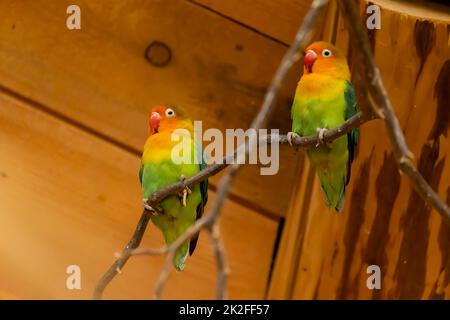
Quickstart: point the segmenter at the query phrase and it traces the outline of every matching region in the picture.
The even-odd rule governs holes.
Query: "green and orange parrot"
[[[180,108],[161,106],[157,106],[151,109],[149,120],[149,136],[144,147],[139,175],[143,194],[144,205],[148,210],[155,211],[145,203],[152,194],[162,188],[198,173],[202,169],[206,167],[203,156],[201,145],[194,141],[194,131],[193,124],[184,110]],[[158,209],[162,210],[163,214],[156,214],[151,217],[152,222],[160,229],[163,234],[166,244],[169,245],[179,237],[202,216],[208,195],[208,181],[204,180],[199,184],[193,185],[192,190],[187,188],[181,194],[168,196],[160,204]],[[184,269],[187,257],[194,252],[198,239],[198,235],[178,248],[173,260],[174,267],[180,272]],[[190,154],[187,161],[174,160],[173,149],[184,138],[186,142],[186,154]]]
[[[354,129],[345,136],[340,137],[329,143],[324,143],[323,135],[326,130],[340,125],[359,111],[356,101],[354,89],[350,81],[350,72],[345,56],[334,46],[326,42],[315,42],[306,49],[304,60],[304,73],[298,84],[291,111],[292,123],[292,132],[288,134],[288,140],[291,142],[294,135],[307,136],[318,134],[320,144],[307,149],[307,154],[316,171],[319,178],[327,206],[339,212],[343,209],[346,186],[350,179],[351,165],[354,158],[355,150],[358,140],[358,130]]]

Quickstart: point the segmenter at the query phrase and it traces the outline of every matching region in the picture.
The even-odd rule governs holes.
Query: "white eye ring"
[[[165,113],[167,117],[171,117],[175,116],[175,113],[173,109],[169,108],[167,108],[165,112]]]
[[[331,50],[325,49],[322,51],[322,55],[325,57],[330,57],[332,54],[332,52],[330,51]]]

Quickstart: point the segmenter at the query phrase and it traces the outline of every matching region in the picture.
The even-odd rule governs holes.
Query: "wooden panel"
[[[326,209],[317,178],[310,185],[312,193],[300,193],[294,197],[292,210],[285,224],[297,221],[305,221],[305,232],[286,234],[279,250],[292,253],[291,247],[300,242],[301,252],[293,263],[287,264],[289,256],[279,256],[276,263],[287,267],[283,272],[294,274],[289,280],[293,284],[290,288],[282,277],[278,285],[272,284],[269,296],[276,298],[288,297],[298,299],[406,299],[437,299],[450,298],[449,226],[436,211],[429,209],[413,190],[408,179],[400,175],[394,160],[384,125],[381,121],[375,121],[362,126],[358,155],[352,169],[352,179],[348,187],[344,211],[340,215]],[[449,125],[450,49],[448,45],[449,15],[442,19],[442,12],[436,13],[430,10],[420,15],[430,20],[423,21],[404,14],[408,10],[395,6],[392,10],[384,7],[385,1],[372,1],[382,6],[381,17],[381,30],[370,31],[370,38],[374,46],[374,54],[388,92],[399,118],[409,146],[415,155],[419,170],[443,199],[450,203],[450,167],[449,163],[450,141],[448,134]],[[381,290],[369,290],[366,285],[368,265],[379,265],[381,269]],[[338,46],[345,49],[348,45],[348,39],[340,19],[337,40]],[[299,182],[299,189],[306,183],[304,179]],[[307,205],[309,210],[299,210]],[[413,12],[421,12],[418,7]]]
[[[287,215],[281,238],[268,293],[268,299],[289,299],[292,295],[292,291],[295,286],[295,280],[299,258],[301,254],[304,240],[305,231],[307,227],[308,215],[312,189],[311,185],[315,178],[315,172],[308,162],[305,158],[301,164],[303,169],[297,177],[297,181]]]
[[[68,30],[65,26],[69,1],[1,1],[0,6],[0,84],[118,142],[139,153],[147,134],[147,115],[151,106],[157,103],[171,103],[183,105],[190,110],[193,118],[204,120],[204,128],[247,128],[259,107],[266,88],[286,48],[256,33],[189,2],[180,0],[166,1],[85,1],[77,1],[81,9],[81,30]],[[283,216],[286,211],[293,183],[289,176],[296,170],[297,159],[288,147],[282,146],[282,169],[277,176],[261,177],[257,166],[245,167],[233,190],[233,195],[267,212]],[[278,109],[271,126],[286,131],[290,128],[289,109],[300,67],[294,67],[283,90]],[[144,57],[145,49],[154,41],[162,41],[171,49],[172,58],[166,67],[154,67]],[[267,185],[279,185],[274,189],[265,188]]]
[[[137,174],[139,163],[138,157],[3,94],[0,98],[0,218],[0,280],[0,298],[77,299],[91,298],[94,286],[102,274],[113,261],[113,254],[121,250],[128,240],[140,215],[141,205],[141,195]],[[231,201],[227,201],[221,223],[222,232],[231,270],[229,288],[230,298],[263,298],[277,229],[277,223]],[[164,298],[213,298],[215,293],[215,266],[207,235],[202,233],[195,255],[189,259],[185,273],[172,273]],[[153,286],[163,262],[163,257],[138,257],[132,259],[106,292],[106,298],[151,298]],[[81,266],[82,290],[67,290],[65,286],[66,280],[66,267],[73,264]],[[143,246],[156,247],[162,245],[162,237],[156,227],[150,226],[146,234]],[[210,191],[211,202],[215,194]]]
[[[263,0],[246,0],[234,1],[212,0],[191,0],[194,2],[200,4],[251,27],[267,35],[285,43],[289,44],[293,41],[296,32],[303,18],[306,14],[310,7],[312,0],[273,0],[269,1]]]

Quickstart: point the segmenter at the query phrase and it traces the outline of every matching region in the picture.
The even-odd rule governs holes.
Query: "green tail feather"
[[[182,271],[184,270],[186,261],[189,254],[189,241],[185,241],[187,242],[184,244],[177,250],[173,259],[173,264],[177,271]]]
[[[321,186],[326,203],[329,208],[334,208],[339,214],[342,210],[344,205],[345,195],[345,176],[333,173],[326,170],[316,170],[320,181],[321,182]]]
[[[154,224],[162,231],[165,241],[166,245],[170,245],[177,240],[180,236],[184,234],[188,228],[188,226],[182,225],[177,220],[172,217],[164,215],[159,215],[157,216],[152,216],[151,219]],[[190,241],[188,240],[183,243],[177,250],[173,258],[173,265],[177,271],[183,271],[185,267],[186,261],[189,255]]]

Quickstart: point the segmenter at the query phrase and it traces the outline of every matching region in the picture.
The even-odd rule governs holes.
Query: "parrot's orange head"
[[[182,128],[190,130],[192,127],[192,123],[187,114],[183,109],[179,107],[158,105],[152,108],[149,115],[149,131],[150,135],[152,135],[162,131],[168,130],[172,131],[176,129],[180,129]]]
[[[306,48],[304,59],[304,74],[309,74],[313,73],[330,75],[331,76],[348,80],[350,79],[350,74],[347,62],[345,56],[333,45],[326,42],[321,41],[312,43],[309,47]]]

